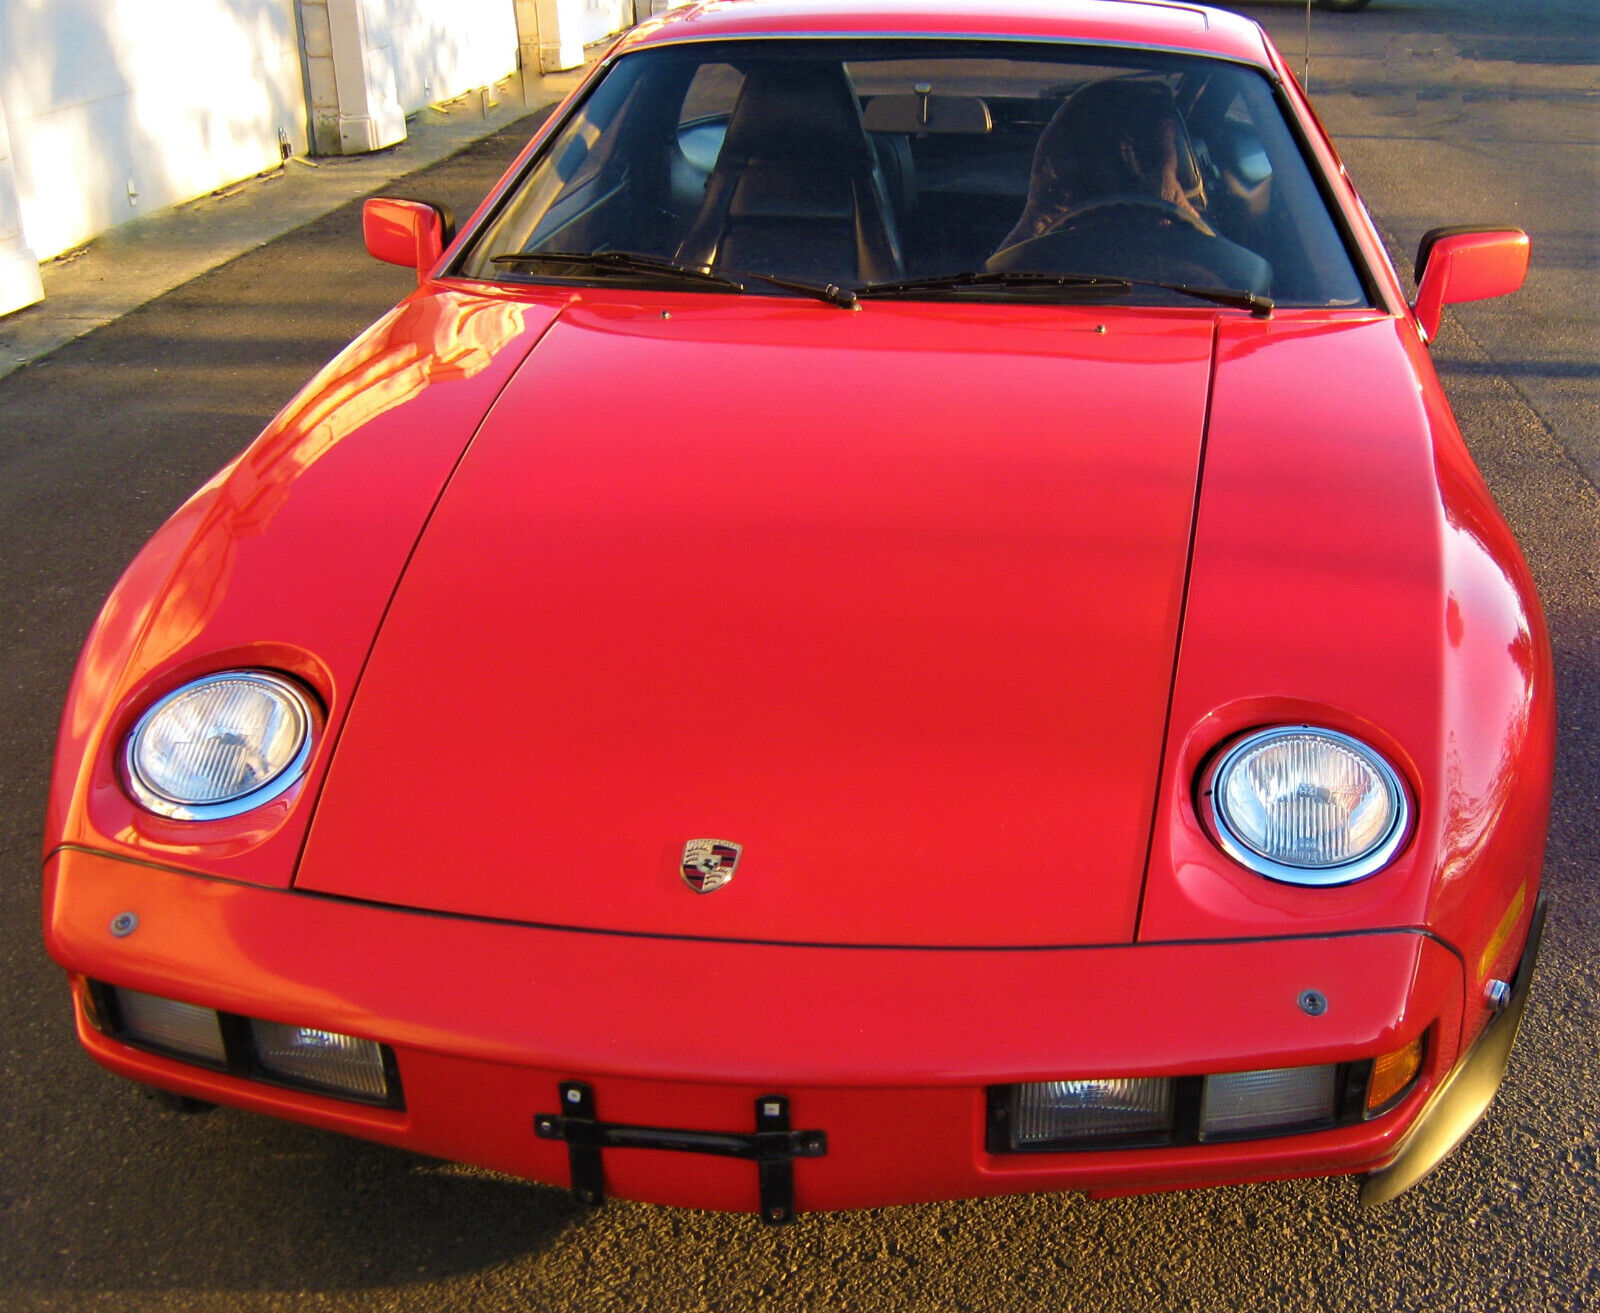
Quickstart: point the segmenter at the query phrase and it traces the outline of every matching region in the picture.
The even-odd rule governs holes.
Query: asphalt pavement
[[[1588,0],[1378,0],[1362,15],[1313,14],[1310,82],[1314,99],[1403,268],[1427,226],[1511,221],[1534,235],[1534,270],[1520,295],[1451,311],[1434,353],[1465,434],[1538,578],[1557,655],[1560,723],[1557,793],[1545,879],[1553,910],[1532,1002],[1506,1087],[1464,1147],[1420,1187],[1380,1211],[1360,1211],[1351,1180],[1314,1180],[1097,1202],[1059,1195],[805,1216],[792,1226],[623,1203],[584,1213],[562,1192],[232,1111],[187,1118],[152,1103],[76,1050],[63,980],[40,946],[38,844],[54,724],[79,643],[116,575],[169,512],[245,444],[331,354],[408,289],[412,275],[364,256],[354,200],[194,277],[0,380],[0,1309],[233,1310],[300,1309],[1340,1309],[1600,1309],[1600,684],[1600,16]],[[532,130],[527,118],[386,188],[472,208]],[[1299,65],[1304,9],[1284,0],[1249,7]]]

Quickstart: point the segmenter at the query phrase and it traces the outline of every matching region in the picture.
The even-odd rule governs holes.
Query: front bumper
[[[1419,1110],[1391,1163],[1364,1180],[1359,1195],[1362,1205],[1375,1206],[1391,1200],[1421,1180],[1459,1144],[1485,1114],[1504,1077],[1525,1009],[1544,929],[1548,903],[1542,896],[1536,905],[1509,1002],[1476,1039],[1458,1064],[1438,1083]]]
[[[1101,1194],[1374,1170],[1392,1161],[1417,1111],[1457,1061],[1463,1012],[1462,968],[1454,953],[1426,934],[1404,931],[1238,942],[1009,950],[848,948],[621,936],[445,917],[201,878],[79,850],[60,850],[47,862],[45,923],[49,951],[79,981],[79,1038],[100,1063],[137,1081],[559,1185],[572,1185],[570,1145],[536,1133],[536,1121],[561,1111],[562,1084],[582,1082],[606,1123],[748,1136],[757,1099],[783,1095],[794,1127],[826,1134],[827,1155],[793,1162],[793,1203],[809,1211],[1031,1191],[1080,1190]],[[1420,1082],[1397,1109],[1362,1124],[1260,1140],[1095,1152],[996,1154],[986,1150],[986,1088],[993,1084],[1078,1077],[1179,1075],[1361,1061],[1427,1034],[1428,1056]],[[403,1109],[362,1106],[201,1069],[127,1046],[95,1029],[82,1006],[84,977],[240,1014],[369,1037],[393,1048],[405,1096]],[[604,1147],[603,1188],[610,1195],[711,1209],[756,1210],[762,1198],[758,1171],[737,1156],[685,1159],[656,1147]],[[1307,989],[1327,997],[1327,1011],[1309,1016],[1296,1002]],[[112,935],[110,923],[126,911],[139,918],[133,934]]]

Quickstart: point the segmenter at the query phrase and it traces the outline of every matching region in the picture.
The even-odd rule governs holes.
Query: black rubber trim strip
[[[1468,1052],[1430,1096],[1388,1166],[1367,1176],[1359,1191],[1360,1204],[1370,1207],[1386,1203],[1420,1181],[1454,1150],[1485,1114],[1503,1079],[1526,1006],[1546,919],[1547,896],[1539,895],[1507,1009],[1492,1020]]]
[[[290,887],[265,886],[169,864],[115,854],[84,845],[62,844],[45,857],[46,863],[59,853],[76,852],[107,860],[258,892],[435,919],[610,938],[817,950],[924,952],[946,954],[975,953],[1035,953],[1182,947],[1202,947],[1337,939],[1348,940],[1400,934],[1418,936],[1433,942],[1464,964],[1460,950],[1433,931],[1419,926],[1393,926],[1368,929],[1182,939],[1036,944],[954,944],[876,943],[794,940],[614,929],[560,924],[413,907]]]

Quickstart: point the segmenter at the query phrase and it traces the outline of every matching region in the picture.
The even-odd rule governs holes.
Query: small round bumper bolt
[[[1486,983],[1485,992],[1485,1001],[1492,1012],[1497,1015],[1503,1013],[1511,1001],[1512,993],[1512,987],[1508,982],[1497,979],[1492,979]]]
[[[114,937],[121,938],[129,936],[138,928],[139,920],[136,914],[130,911],[120,913],[111,920],[109,927],[110,932]]]

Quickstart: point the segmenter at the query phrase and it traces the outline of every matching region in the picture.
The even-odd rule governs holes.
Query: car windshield
[[[1267,79],[1257,70],[1213,58],[1069,45],[978,42],[802,39],[680,44],[639,51],[618,59],[541,150],[453,270],[473,278],[635,286],[668,283],[717,294],[746,289],[778,295],[820,289],[885,297],[1120,299],[1185,304],[1194,291],[1239,293],[1289,306],[1351,306],[1369,303],[1350,256]]]

